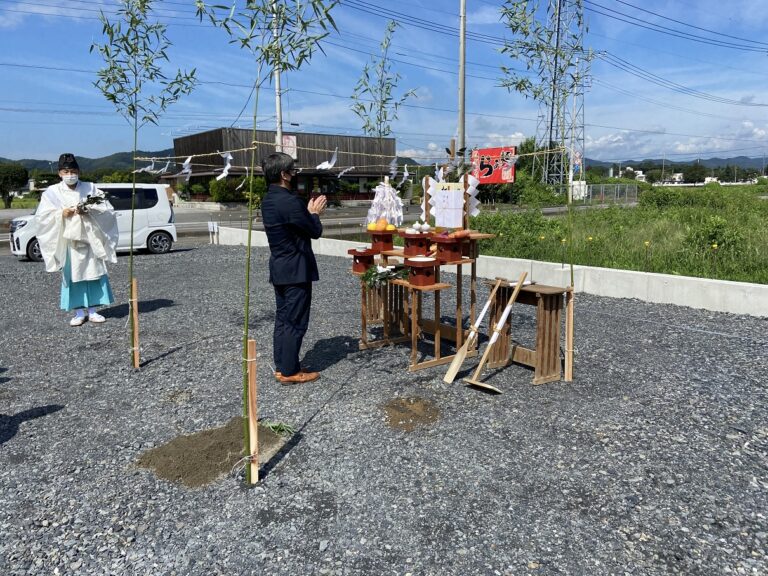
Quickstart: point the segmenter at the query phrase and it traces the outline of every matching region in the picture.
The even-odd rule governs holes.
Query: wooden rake
[[[472,377],[464,378],[464,381],[472,385],[491,390],[497,393],[502,394],[501,390],[489,384],[480,381],[479,377],[498,338],[501,331],[503,329],[511,311],[513,305],[522,287],[527,276],[527,272],[523,272],[516,284],[513,292],[509,299],[500,319],[494,328],[490,340],[480,361]]]
[[[456,353],[443,379],[443,381],[449,384],[453,382],[466,357],[469,350],[473,345],[477,337],[480,326],[491,304],[498,289],[504,280],[498,278],[488,299],[475,322],[470,328],[470,333],[462,347]]]

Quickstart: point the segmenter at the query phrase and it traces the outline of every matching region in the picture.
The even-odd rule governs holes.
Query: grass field
[[[655,188],[641,193],[637,208],[608,207],[604,209],[574,210],[564,216],[545,218],[538,209],[520,213],[482,213],[471,221],[471,228],[498,235],[495,239],[481,242],[481,254],[542,260],[594,266],[761,283],[768,283],[768,201],[760,197],[768,193],[768,185],[725,187],[715,186],[683,189]]]

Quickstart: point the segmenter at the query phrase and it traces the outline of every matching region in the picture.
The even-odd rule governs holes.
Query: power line
[[[607,63],[612,65],[628,73],[658,85],[686,95],[714,102],[740,106],[753,107],[766,107],[768,104],[747,102],[739,101],[716,96],[695,90],[668,80],[634,65],[625,60],[606,51],[597,52],[598,56]]]
[[[636,93],[619,87],[599,79],[600,78],[593,78],[593,81],[598,84],[602,85],[609,89],[619,93],[663,108],[685,112],[694,115],[718,119],[722,119],[734,121],[738,121],[738,119],[694,110],[678,106],[673,105],[649,98],[641,96]]]
[[[707,38],[684,32],[656,24],[639,22],[630,15],[605,7],[590,0],[584,0],[585,4],[591,4],[608,12],[603,12],[594,7],[584,6],[589,10],[594,13],[639,27],[670,36],[693,41],[705,44],[751,52],[766,53],[768,49]]]
[[[760,45],[768,47],[768,43],[744,38],[701,27],[699,27],[689,23],[674,19],[668,16],[654,12],[622,0],[613,0],[619,3],[634,8],[638,10],[664,19],[685,26],[698,30],[741,41]]]

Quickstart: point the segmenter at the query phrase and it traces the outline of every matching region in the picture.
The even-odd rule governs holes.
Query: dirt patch
[[[180,436],[163,445],[144,452],[137,461],[138,466],[153,469],[158,477],[194,488],[206,485],[229,473],[234,465],[243,457],[243,418],[235,417],[222,427],[206,430],[190,435]],[[264,464],[277,453],[287,440],[260,423],[258,429],[259,458],[260,464]]]
[[[426,427],[436,422],[440,415],[438,408],[428,400],[418,397],[408,397],[404,398],[397,398],[381,406],[387,417],[387,425],[393,428],[407,432],[411,432],[418,427]]]
[[[168,395],[167,400],[174,403],[181,404],[191,401],[192,393],[188,390],[176,390]]]

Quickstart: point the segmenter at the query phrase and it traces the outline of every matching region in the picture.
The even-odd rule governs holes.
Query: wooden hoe
[[[477,338],[479,328],[494,298],[495,294],[503,280],[498,278],[488,299],[475,322],[470,328],[470,332],[464,344],[456,353],[443,379],[443,381],[449,384],[453,382],[458,372],[466,357],[468,351],[474,344]]]
[[[527,276],[527,272],[523,272],[516,284],[513,292],[509,299],[505,308],[497,324],[494,328],[490,340],[480,361],[474,373],[471,378],[464,378],[464,381],[472,385],[488,389],[499,393],[503,393],[499,389],[489,384],[483,383],[478,379],[493,347],[510,314],[512,307]]]

